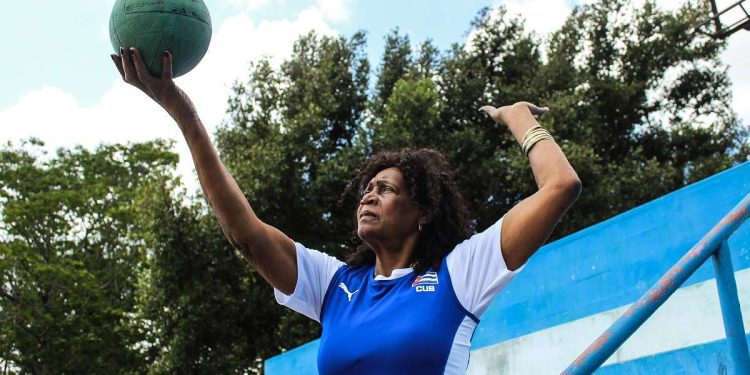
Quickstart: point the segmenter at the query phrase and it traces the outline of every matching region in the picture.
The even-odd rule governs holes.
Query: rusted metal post
[[[590,374],[596,369],[620,347],[624,341],[634,333],[666,300],[691,275],[703,264],[734,231],[747,219],[750,206],[750,193],[744,197],[740,203],[694,246],[653,286],[639,299],[609,328],[601,335],[577,358],[568,367],[562,374]]]
[[[713,19],[715,24],[716,34],[718,34],[721,32],[722,28],[720,20],[719,13],[715,0],[711,0],[710,4],[711,6],[711,10],[714,17]]]
[[[734,374],[750,374],[750,359],[738,296],[734,271],[731,260],[731,254],[726,240],[724,241],[716,252],[712,255],[716,276],[716,282],[722,310],[722,314],[733,371]]]

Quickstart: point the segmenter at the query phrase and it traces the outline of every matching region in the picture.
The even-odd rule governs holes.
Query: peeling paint
[[[599,351],[610,339],[612,335],[609,331],[606,331],[589,346],[573,363],[576,366],[580,366],[584,361],[586,359],[594,353]]]
[[[578,357],[574,361],[564,373],[576,374],[583,372],[589,372],[598,367],[621,346],[623,342],[649,318],[689,276],[693,274],[727,239],[747,217],[750,200],[750,193],[742,199],[740,203],[721,220],[690,250],[672,267],[668,270],[646,294],[640,298],[609,328],[598,338]],[[613,344],[608,342],[614,336]]]

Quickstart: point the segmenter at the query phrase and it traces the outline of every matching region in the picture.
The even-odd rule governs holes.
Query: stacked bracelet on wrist
[[[539,125],[536,125],[527,130],[523,137],[521,144],[522,151],[527,158],[528,154],[534,145],[538,142],[545,139],[552,139],[552,137],[548,131]]]

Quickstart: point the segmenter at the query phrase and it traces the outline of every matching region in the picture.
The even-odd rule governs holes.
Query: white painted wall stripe
[[[618,308],[555,326],[471,352],[468,373],[473,375],[488,374],[559,374],[592,342],[624,313],[630,304]],[[669,351],[706,343],[725,338],[720,304],[715,280],[713,279],[679,289],[634,334],[606,361],[604,365],[624,362]],[[750,333],[750,268],[735,273],[745,329]]]

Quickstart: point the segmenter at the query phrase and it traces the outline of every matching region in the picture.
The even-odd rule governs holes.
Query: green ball
[[[109,24],[110,38],[115,53],[119,54],[119,47],[134,47],[138,48],[150,73],[157,77],[161,75],[164,50],[172,53],[173,76],[178,77],[192,70],[200,61],[207,51],[210,42],[212,31],[209,12],[203,0],[117,0],[112,11]]]

